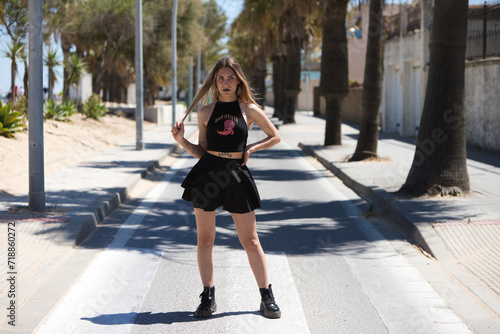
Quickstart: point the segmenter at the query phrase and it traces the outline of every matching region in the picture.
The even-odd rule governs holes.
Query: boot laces
[[[209,293],[208,291],[204,292],[201,293],[199,297],[201,298],[201,303],[204,304],[204,303],[208,304],[210,302]]]
[[[275,304],[275,300],[273,295],[270,293],[266,293],[265,297],[264,295],[264,299],[266,303],[267,304]]]

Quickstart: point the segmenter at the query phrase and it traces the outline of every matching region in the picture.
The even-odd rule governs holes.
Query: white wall
[[[304,74],[310,71],[305,71],[301,73],[300,92],[297,97],[297,103],[296,110],[301,111],[309,111],[313,110],[313,99],[314,97],[313,90],[315,86],[319,86],[319,79],[310,79],[306,82]],[[274,94],[272,90],[272,79],[270,75],[266,80],[266,99],[265,103],[270,106],[274,106]]]
[[[495,150],[500,150],[500,92],[499,86],[500,78],[500,59],[494,58],[489,60],[479,60],[466,62],[465,75],[465,98],[467,143],[484,149]]]
[[[427,68],[425,60],[423,33],[421,31],[417,31],[404,36],[386,41],[384,47],[385,51],[384,56],[384,89],[382,106],[383,120],[383,131],[391,133],[397,133],[403,136],[416,136],[420,120],[421,110],[425,96],[425,86],[427,75]]]
[[[413,137],[417,136],[424,102],[427,77],[427,66],[422,67],[422,59],[419,55],[424,54],[420,48],[424,46],[417,34],[403,37],[401,44],[399,39],[387,40],[385,45],[384,74],[384,87],[382,108],[383,116],[383,131]],[[465,71],[465,98],[464,103],[466,111],[467,144],[489,150],[500,150],[500,96],[499,84],[500,80],[500,59],[496,58],[467,61]]]
[[[136,85],[137,84],[133,83],[129,85],[127,89],[127,104],[131,105],[135,105],[136,103]]]
[[[301,75],[301,81],[300,88],[301,90],[298,96],[297,103],[297,111],[313,111],[313,97],[314,99],[313,89],[315,86],[319,86],[319,80],[315,79],[309,79],[309,81],[304,80],[304,72]]]
[[[92,75],[88,73],[85,73],[80,80],[80,83],[78,89],[78,97],[79,101],[84,102],[92,95]],[[74,85],[71,85],[69,91],[70,100],[75,101],[77,97],[77,93],[75,88]]]

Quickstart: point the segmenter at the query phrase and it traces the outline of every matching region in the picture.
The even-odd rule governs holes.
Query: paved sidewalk
[[[357,162],[347,162],[348,157],[353,154],[357,143],[358,130],[352,126],[342,124],[342,146],[323,147],[324,135],[324,120],[307,113],[297,113],[297,125],[290,125],[296,129],[295,137],[299,138],[299,145],[305,153],[313,156],[348,186],[379,209],[390,215],[410,240],[419,245],[438,260],[441,265],[477,297],[489,309],[493,318],[500,326],[500,155],[469,150],[468,168],[472,192],[468,197],[406,198],[399,197],[395,193],[404,183],[412,162],[415,148],[415,140],[381,133],[378,145],[378,151],[381,161]]]

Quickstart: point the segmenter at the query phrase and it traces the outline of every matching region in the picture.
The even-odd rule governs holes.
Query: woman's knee
[[[197,243],[198,247],[203,248],[213,248],[214,242],[214,238],[212,237],[198,237]]]
[[[215,212],[206,212],[200,209],[195,209],[196,220],[197,226],[197,243],[199,248],[211,249],[213,247],[215,239]]]
[[[256,238],[251,238],[243,240],[241,238],[240,241],[244,249],[248,252],[254,252],[259,251],[261,247],[258,237]]]

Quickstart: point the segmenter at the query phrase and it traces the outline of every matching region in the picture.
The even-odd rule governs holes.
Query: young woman
[[[262,205],[254,180],[246,165],[250,155],[254,152],[270,148],[280,142],[280,137],[276,128],[256,103],[241,67],[233,58],[222,58],[216,64],[197,93],[182,122],[177,122],[172,130],[173,137],[185,150],[199,160],[186,177],[181,186],[185,189],[182,198],[193,203],[197,227],[197,255],[199,271],[204,289],[200,296],[201,302],[194,314],[200,318],[210,317],[216,310],[214,279],[213,247],[216,233],[215,222],[216,208],[220,206],[230,213],[235,224],[239,239],[246,252],[261,294],[260,312],[267,318],[280,318],[281,312],[275,301],[268,279],[266,260],[256,230],[255,209]],[[206,100],[210,94],[213,102],[200,108],[198,115],[199,135],[198,144],[193,144],[184,138],[184,120],[202,98]],[[256,123],[268,137],[255,143],[247,144],[248,129],[251,123]]]

